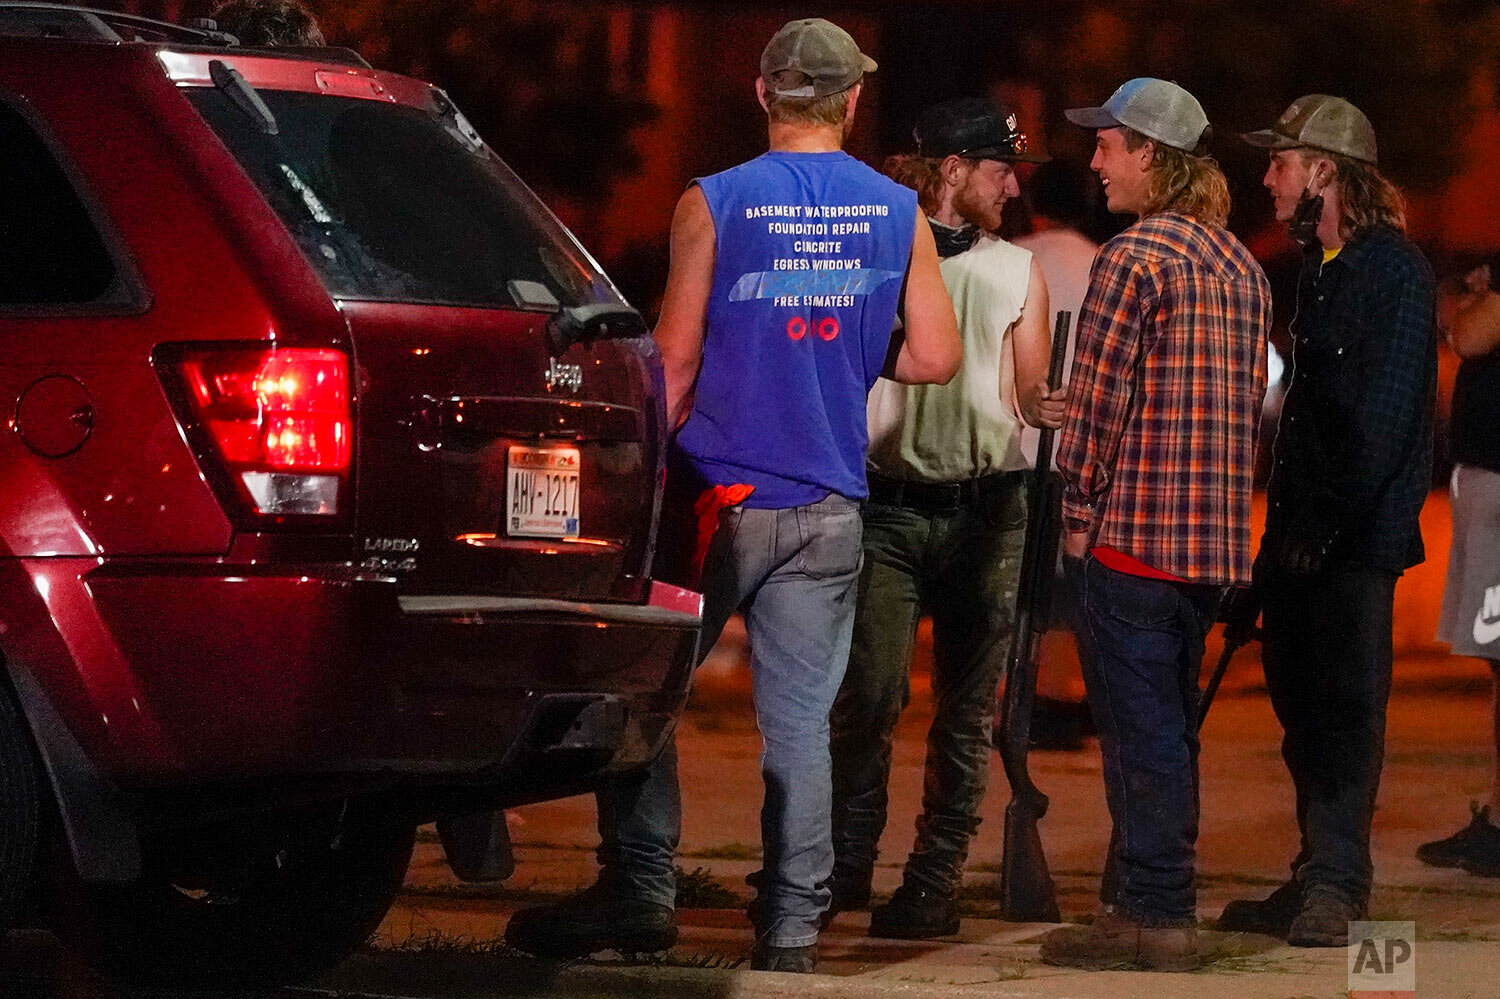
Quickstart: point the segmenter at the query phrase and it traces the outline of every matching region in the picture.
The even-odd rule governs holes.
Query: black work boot
[[[821,917],[821,926],[826,929],[833,919],[841,912],[861,910],[868,907],[871,898],[873,871],[851,872],[836,869],[826,884],[831,893],[831,900],[828,908]]]
[[[1364,919],[1364,906],[1349,902],[1335,890],[1319,885],[1312,885],[1307,888],[1301,909],[1290,925],[1286,938],[1290,945],[1302,947],[1345,947],[1348,942],[1348,923]]]
[[[955,935],[959,932],[960,924],[956,901],[952,895],[942,895],[903,883],[886,903],[872,910],[869,935],[873,937],[901,939],[925,939]]]
[[[1302,892],[1300,884],[1294,879],[1281,885],[1268,897],[1262,900],[1235,900],[1228,903],[1216,923],[1216,928],[1221,931],[1258,933],[1285,939],[1292,923],[1302,908]]]
[[[1480,807],[1471,802],[1471,823],[1452,836],[1420,845],[1416,852],[1417,859],[1432,866],[1448,868],[1466,868],[1476,866],[1500,869],[1500,828],[1492,823],[1489,806]]]
[[[655,953],[668,950],[676,943],[678,933],[674,909],[631,897],[597,882],[579,894],[552,904],[520,910],[513,914],[505,930],[505,942],[518,950],[540,957],[565,959],[580,957],[607,950],[629,953]]]
[[[752,951],[751,958],[751,970],[809,974],[815,971],[817,956],[816,944],[798,947],[779,947],[757,942]]]

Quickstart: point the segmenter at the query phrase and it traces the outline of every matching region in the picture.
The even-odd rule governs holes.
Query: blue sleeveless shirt
[[[756,488],[745,506],[778,509],[818,502],[832,492],[853,499],[865,499],[866,397],[884,365],[916,228],[916,195],[844,153],[772,152],[724,172],[698,180],[715,225],[717,256],[706,322],[702,364],[691,413],[677,442],[702,475],[712,484],[748,483]]]

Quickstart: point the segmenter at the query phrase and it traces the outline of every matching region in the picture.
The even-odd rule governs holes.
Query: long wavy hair
[[[1336,167],[1341,211],[1340,234],[1346,242],[1358,231],[1379,224],[1388,225],[1402,232],[1406,231],[1406,201],[1401,191],[1372,165],[1340,155],[1313,151],[1313,155],[1326,155]]]
[[[916,154],[898,154],[887,157],[882,168],[884,174],[899,183],[916,191],[922,211],[929,216],[936,215],[940,206],[944,181],[940,169],[942,159],[921,156]]]
[[[1170,211],[1190,216],[1203,223],[1222,226],[1226,223],[1232,206],[1227,181],[1217,162],[1210,156],[1186,152],[1153,140],[1127,127],[1122,127],[1126,148],[1133,152],[1149,140],[1154,144],[1146,204],[1141,217]],[[1206,148],[1208,140],[1206,136],[1199,148]]]

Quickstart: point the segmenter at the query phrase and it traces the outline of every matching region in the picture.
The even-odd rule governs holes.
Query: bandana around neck
[[[949,226],[930,217],[928,220],[934,236],[939,257],[945,259],[963,252],[971,248],[979,235],[978,227],[968,222],[956,227]]]

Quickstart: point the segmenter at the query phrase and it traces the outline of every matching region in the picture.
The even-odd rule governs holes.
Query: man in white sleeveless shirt
[[[1005,201],[1020,194],[1012,163],[1033,160],[1011,110],[981,99],[958,99],[929,108],[916,123],[917,156],[893,158],[886,171],[917,191],[938,243],[942,274],[958,318],[965,356],[959,374],[945,386],[908,387],[881,379],[869,396],[868,502],[864,509],[864,555],[849,666],[832,713],[835,866],[831,884],[834,911],[867,905],[877,844],[885,823],[892,732],[909,698],[908,674],[916,626],[923,612],[934,616],[934,719],[929,733],[923,807],[901,888],[872,914],[871,935],[911,939],[950,935],[958,931],[955,895],[987,782],[992,704],[1011,636],[1027,513],[1023,423],[1060,426],[1065,393],[1044,391],[1050,344],[1047,286],[1030,252],[983,234],[998,229]]]

